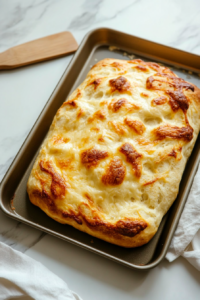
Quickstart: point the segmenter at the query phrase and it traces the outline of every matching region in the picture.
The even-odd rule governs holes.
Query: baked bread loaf
[[[30,200],[33,204],[39,207],[49,216],[60,223],[69,224],[82,231],[111,243],[125,247],[136,247],[147,243],[155,234],[163,217],[176,198],[179,189],[179,185],[187,160],[191,153],[200,129],[200,90],[194,85],[178,77],[169,69],[154,63],[137,60],[130,61],[113,59],[104,59],[93,66],[83,83],[77,88],[57,112],[47,136],[44,141],[29,178],[27,188]]]

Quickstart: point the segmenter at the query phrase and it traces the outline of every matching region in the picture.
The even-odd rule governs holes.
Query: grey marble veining
[[[178,48],[200,54],[200,0],[192,0],[188,1],[176,0],[163,1],[157,0],[76,0],[72,1],[60,0],[0,0],[0,52],[12,46],[61,31],[68,30],[72,31],[79,44],[87,32],[98,27],[109,27]],[[72,56],[11,71],[0,71],[0,181],[4,175],[56,85]],[[39,231],[9,219],[0,212],[0,240],[18,250],[24,252],[40,241],[44,235]]]
[[[2,211],[0,211],[0,242],[6,243],[8,245],[15,249],[24,253],[38,242],[46,235],[42,232],[26,225],[16,221],[8,218],[4,215]]]
[[[0,50],[5,50],[2,48],[7,48],[13,46],[19,42],[20,38],[27,34],[31,30],[34,23],[40,19],[52,3],[53,0],[28,0],[24,1],[15,1],[15,3],[12,1],[1,1],[1,10],[4,13],[0,13],[0,22],[1,26],[0,33]]]
[[[82,6],[82,13],[72,20],[68,27],[69,30],[81,30],[90,29],[92,25],[93,26],[106,21],[110,21],[116,18],[120,14],[122,14],[126,12],[126,10],[130,9],[135,3],[139,1],[140,0],[131,0],[124,2],[120,2],[119,4],[121,5],[116,5],[116,3],[111,3],[112,8],[109,12],[109,15],[108,13],[104,14],[102,11],[103,3],[106,0],[88,0],[90,1],[85,0]]]

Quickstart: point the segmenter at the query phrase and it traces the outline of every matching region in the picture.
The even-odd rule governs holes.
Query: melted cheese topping
[[[136,247],[148,242],[156,232],[163,216],[167,211],[177,196],[179,185],[186,162],[191,152],[198,134],[200,125],[200,93],[198,88],[178,77],[171,71],[154,63],[146,63],[140,60],[127,61],[110,59],[104,59],[96,64],[88,74],[85,80],[62,105],[55,117],[35,163],[28,182],[27,188],[31,202],[41,208],[51,217],[59,222],[69,224],[83,231],[112,243],[126,247]]]

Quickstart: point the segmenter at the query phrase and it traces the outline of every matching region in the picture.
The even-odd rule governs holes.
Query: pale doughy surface
[[[58,222],[71,225],[94,236],[115,244],[126,247],[135,247],[140,246],[148,242],[156,232],[163,216],[168,210],[177,196],[180,181],[188,158],[192,150],[200,128],[200,93],[198,88],[180,79],[169,69],[153,63],[148,63],[138,60],[129,61],[112,59],[104,59],[96,64],[88,74],[85,80],[72,94],[57,112],[49,131],[34,165],[28,182],[27,189],[31,202],[39,207],[47,214]]]

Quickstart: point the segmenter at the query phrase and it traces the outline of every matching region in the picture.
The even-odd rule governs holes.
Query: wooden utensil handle
[[[72,34],[69,32],[62,32],[42,38],[26,43],[19,45],[9,49],[2,53],[0,53],[0,69],[10,69],[15,68],[26,65],[63,56],[71,53],[77,51],[78,45]]]

